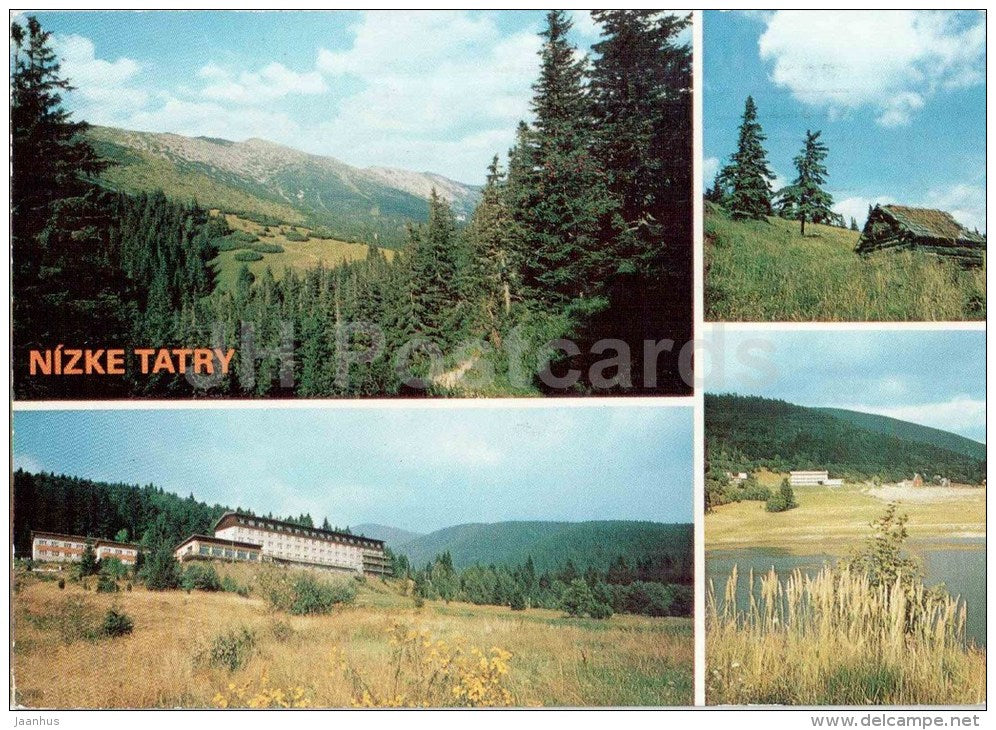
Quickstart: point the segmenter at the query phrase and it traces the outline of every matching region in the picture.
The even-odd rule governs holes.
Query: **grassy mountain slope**
[[[879,477],[888,480],[911,478],[914,472],[930,475],[939,474],[958,482],[979,483],[985,476],[985,461],[950,449],[950,434],[929,442],[861,427],[848,418],[841,418],[819,409],[801,407],[781,401],[752,397],[706,394],[705,399],[706,445],[711,468],[739,470],[764,467],[780,473],[795,469],[827,468],[832,476],[856,479]],[[924,439],[930,435],[920,430],[917,437]]]
[[[406,221],[426,219],[428,194],[434,188],[450,202],[458,219],[468,217],[479,198],[479,189],[434,174],[384,168],[360,169],[330,157],[313,155],[263,140],[254,139],[238,142],[211,138],[139,132],[94,126],[87,134],[100,155],[117,163],[102,174],[107,186],[128,192],[161,189],[170,197],[195,200],[202,206],[232,212],[272,216],[290,224],[330,227],[340,238],[354,238],[392,248],[403,243]]]
[[[908,422],[889,417],[841,409],[824,408],[819,410],[841,420],[846,420],[862,429],[915,442],[940,447],[979,460],[986,460],[986,445],[965,437],[938,429]]]
[[[448,551],[458,569],[475,563],[484,564],[509,565],[520,564],[531,556],[538,571],[551,570],[563,566],[569,558],[580,571],[590,566],[604,570],[612,559],[622,554],[629,560],[667,555],[677,564],[692,561],[692,526],[688,524],[669,524],[629,521],[553,522],[539,521],[512,521],[486,524],[477,523],[458,525],[433,532],[410,541],[401,548],[416,567],[429,562],[437,555]]]
[[[707,202],[704,217],[705,248],[705,293],[706,319],[714,321],[948,321],[985,319],[985,270],[963,270],[956,265],[922,253],[883,253],[864,258],[853,252],[860,233],[822,225],[807,225],[806,237],[799,236],[799,223],[773,217],[763,221],[733,221],[721,207]]]

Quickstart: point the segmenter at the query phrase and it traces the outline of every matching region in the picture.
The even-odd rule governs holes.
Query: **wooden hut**
[[[961,226],[948,212],[931,209],[891,205],[876,205],[870,213],[855,250],[861,255],[886,250],[918,250],[953,259],[966,266],[977,266],[983,264],[986,247],[986,238]]]

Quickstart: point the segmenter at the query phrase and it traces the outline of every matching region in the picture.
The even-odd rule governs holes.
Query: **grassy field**
[[[732,549],[744,547],[775,547],[799,554],[826,553],[842,555],[866,537],[869,523],[880,515],[889,501],[897,501],[904,513],[909,513],[909,532],[925,539],[985,536],[986,488],[953,486],[949,488],[925,487],[915,490],[904,490],[896,487],[847,484],[839,488],[817,487],[797,487],[794,491],[799,507],[785,512],[769,513],[762,502],[748,501],[719,506],[705,516],[706,549]],[[775,490],[784,476],[762,471],[757,477],[761,483]]]
[[[758,580],[750,576],[750,606],[742,608],[735,599],[738,581],[745,577],[732,573],[722,596],[708,595],[706,695],[708,704],[879,705],[981,704],[986,700],[986,652],[965,644],[966,605],[953,597],[932,595],[920,581],[873,584],[866,575],[827,568],[817,576],[807,577],[798,571],[783,581],[772,571]]]
[[[139,587],[114,594],[96,593],[70,581],[62,591],[54,581],[18,573],[13,600],[13,670],[16,704],[32,707],[195,707],[284,705],[322,707],[378,705],[507,704],[518,706],[652,705],[692,704],[692,620],[618,616],[602,621],[565,618],[557,611],[534,609],[515,613],[505,608],[428,601],[418,608],[401,586],[372,579],[360,584],[356,602],[323,616],[295,616],[275,611],[252,589],[247,598],[233,593],[151,592]],[[219,637],[246,629],[254,639],[243,665],[232,671],[204,660]],[[116,638],[87,638],[81,627],[97,619],[114,604],[135,620],[132,634]],[[243,584],[253,585],[250,566],[224,566]]]
[[[280,279],[287,269],[302,271],[323,264],[327,267],[333,267],[342,263],[365,258],[368,252],[368,246],[360,243],[352,243],[335,239],[310,237],[311,231],[306,227],[285,225],[268,227],[227,213],[225,217],[231,229],[258,235],[261,243],[276,244],[284,248],[283,253],[264,253],[262,260],[245,263],[257,278],[270,268],[275,278]],[[243,262],[234,259],[238,251],[223,251],[211,263],[217,273],[217,287],[224,290],[233,290]],[[287,239],[287,232],[292,231],[309,236],[308,241],[292,241]],[[389,261],[395,252],[389,249],[382,249]],[[262,235],[267,231],[271,235]]]
[[[732,221],[721,209],[707,203],[704,222],[705,244],[705,318],[714,321],[956,321],[985,319],[985,269],[967,270],[922,253],[886,253],[864,258],[854,253],[858,232],[820,225],[807,225],[805,237],[800,236],[798,223],[777,218],[760,221]]]

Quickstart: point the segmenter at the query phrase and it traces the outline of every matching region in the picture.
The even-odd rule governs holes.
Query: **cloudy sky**
[[[706,392],[735,393],[776,398],[803,406],[843,408],[884,415],[952,432],[985,443],[985,331],[894,330],[814,331],[727,330],[720,326],[708,333],[705,349]]]
[[[828,147],[829,188],[841,213],[863,225],[869,203],[888,202],[945,209],[970,228],[985,230],[985,15],[977,11],[769,11],[731,12],[712,11],[704,13],[704,179],[708,187],[716,170],[735,149],[737,130],[747,94],[756,100],[772,169],[784,186],[796,175],[791,161],[801,147],[806,129],[821,130]]]
[[[517,407],[403,408],[270,409],[16,412],[14,418],[14,467],[125,483],[154,484],[184,497],[192,493],[198,500],[282,514],[307,512],[341,526],[375,522],[423,532],[461,523],[512,520],[565,520],[626,519],[668,522],[692,522],[692,420],[690,408],[650,406]]]
[[[52,31],[64,74],[79,88],[66,101],[77,117],[93,123],[146,131],[212,136],[240,140],[256,136],[317,154],[331,155],[360,166],[382,165],[437,172],[467,183],[482,183],[493,154],[504,154],[512,144],[517,120],[527,117],[531,86],[537,77],[544,11],[466,12],[361,12],[130,12],[36,13],[45,28]],[[586,50],[597,40],[598,28],[586,11],[574,11],[573,42]]]

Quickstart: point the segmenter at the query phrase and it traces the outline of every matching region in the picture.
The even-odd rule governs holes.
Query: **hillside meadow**
[[[968,270],[919,252],[887,253],[863,258],[854,252],[859,232],[816,224],[807,224],[805,236],[800,236],[798,222],[772,217],[762,221],[732,221],[722,208],[707,202],[704,215],[705,261],[705,318],[712,321],[956,321],[985,319],[985,268]]]
[[[280,246],[284,251],[272,253],[263,252],[260,260],[244,262],[237,259],[238,250],[221,251],[209,263],[217,274],[216,285],[221,290],[234,291],[241,268],[244,264],[257,279],[269,268],[275,279],[279,280],[287,269],[303,272],[321,265],[331,268],[341,264],[366,258],[370,249],[367,245],[318,236],[311,228],[286,224],[266,226],[230,213],[224,213],[224,217],[232,231],[241,231],[259,238],[258,243]],[[395,252],[390,249],[382,249],[386,259],[391,260]],[[223,215],[215,210],[212,215]]]
[[[927,486],[914,490],[894,486],[850,483],[838,488],[817,486],[793,488],[798,507],[781,513],[767,513],[764,502],[746,501],[717,506],[705,516],[706,545],[709,550],[737,548],[774,547],[797,553],[829,553],[844,554],[867,536],[869,524],[878,517],[889,502],[896,501],[909,516],[909,531],[924,539],[937,539],[984,536],[986,523],[986,488],[957,485],[946,487]],[[763,470],[755,474],[760,484],[775,491],[786,475]]]
[[[325,615],[298,616],[275,610],[260,596],[253,567],[221,564],[218,572],[248,588],[247,593],[184,591],[150,592],[137,585],[117,593],[97,593],[69,580],[61,590],[55,579],[21,572],[15,576],[13,607],[13,679],[15,704],[30,707],[134,708],[276,706],[321,707],[439,705],[572,706],[687,705],[693,701],[692,620],[615,615],[606,620],[566,618],[560,611],[534,609],[512,612],[509,608],[414,600],[406,586],[394,581],[341,579],[356,585],[356,600]],[[95,639],[87,628],[114,605],[135,622],[130,635]]]

